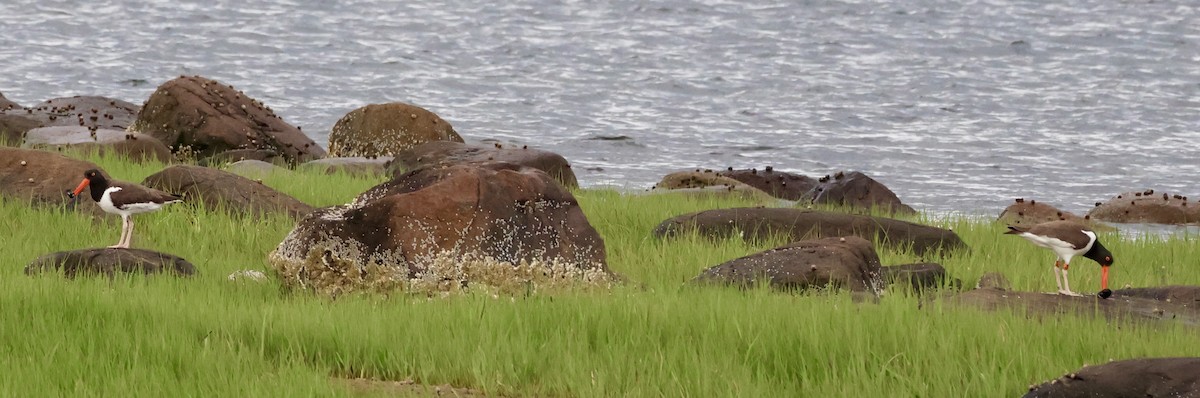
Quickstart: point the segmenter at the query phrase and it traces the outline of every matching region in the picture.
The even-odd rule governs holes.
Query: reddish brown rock
[[[493,162],[418,169],[369,189],[349,204],[318,209],[303,219],[271,255],[271,262],[287,285],[332,294],[368,288],[366,281],[417,278],[430,268],[441,253],[474,254],[503,262],[562,261],[574,267],[608,273],[603,239],[589,223],[571,193],[540,170],[511,164]],[[331,276],[325,269],[343,270]]]
[[[0,114],[0,146],[20,146],[23,141],[24,134],[30,130],[42,126],[42,124],[36,120],[18,115],[10,115]]]
[[[1088,212],[1090,218],[1107,222],[1126,223],[1188,224],[1200,223],[1200,206],[1185,196],[1152,190],[1146,190],[1139,192],[1127,192],[1119,195],[1095,207]]]
[[[1176,358],[1143,358],[1115,361],[1100,365],[1087,366],[1036,386],[1031,387],[1025,398],[1046,398],[1145,397],[1200,397],[1200,357],[1180,357]]]
[[[450,124],[432,112],[418,106],[399,102],[381,104],[372,104],[351,111],[335,124],[330,134],[330,155],[336,157],[359,157],[398,156],[400,152],[424,143],[435,141],[465,142]]]
[[[60,151],[65,148],[77,149],[84,153],[92,153],[97,152],[101,154],[111,153],[136,161],[152,160],[163,163],[169,163],[175,160],[169,148],[153,137],[138,133],[132,133],[122,130],[100,129],[93,130],[79,126],[57,126],[32,129],[27,132],[22,147],[55,151]]]
[[[143,106],[131,129],[153,136],[177,152],[187,151],[200,160],[225,151],[244,149],[273,151],[280,154],[292,165],[325,156],[325,151],[299,129],[280,118],[267,106],[230,86],[207,78],[192,76],[176,78],[160,85]]]
[[[1044,202],[1029,199],[1019,198],[1003,210],[999,216],[998,221],[1007,225],[1023,227],[1028,227],[1046,222],[1064,220],[1077,222],[1088,226],[1095,230],[1113,229],[1101,223],[1095,222],[1088,217],[1081,217],[1072,213],[1061,210]]]
[[[311,212],[313,208],[288,195],[263,184],[229,172],[200,166],[186,165],[174,165],[147,177],[142,184],[148,187],[182,195],[188,203],[202,202],[207,209],[224,209],[232,213],[253,216],[259,216],[271,213],[284,213],[297,219]]]
[[[729,261],[705,270],[695,281],[705,283],[718,283],[746,287],[752,287],[759,283],[768,283],[774,288],[782,290],[800,290],[818,288],[844,288],[854,292],[870,293],[877,296],[883,287],[878,256],[869,241],[854,236],[799,241]]]
[[[0,114],[14,115],[21,116],[37,121],[40,126],[77,126],[93,129],[105,129],[124,130],[131,124],[139,109],[137,105],[122,100],[98,96],[75,96],[51,99],[27,108],[13,108],[6,110],[0,106]]]
[[[39,257],[25,267],[24,271],[28,276],[52,271],[61,272],[68,278],[72,279],[81,276],[104,276],[112,278],[118,273],[129,274],[154,274],[169,272],[176,276],[189,277],[196,273],[194,265],[179,256],[143,249],[94,248],[52,253]]]
[[[823,204],[861,209],[877,208],[892,213],[900,213],[911,214],[916,212],[912,208],[902,203],[898,197],[888,188],[865,174],[856,171],[851,173],[840,172],[820,178],[805,196],[813,204]]]
[[[477,164],[489,162],[505,162],[541,170],[566,187],[574,188],[578,186],[576,177],[565,157],[552,152],[525,147],[506,146],[498,144],[489,146],[473,145],[451,141],[432,141],[396,153],[395,157],[388,167],[396,177],[409,171],[424,167],[460,164]]]
[[[746,239],[759,239],[783,235],[795,241],[814,237],[855,236],[873,240],[877,235],[885,245],[900,248],[910,248],[915,254],[922,255],[967,248],[962,240],[952,231],[888,218],[791,208],[734,208],[702,211],[678,216],[660,223],[652,233],[661,238],[677,236],[694,230],[706,237],[724,239],[737,233]]]
[[[81,200],[68,198],[65,194],[82,180],[85,171],[100,168],[93,163],[70,158],[57,153],[38,150],[0,147],[0,195],[20,203],[30,203],[36,206],[61,207],[76,209],[90,215],[102,215],[103,211],[91,200]]]
[[[767,167],[762,170],[755,169],[733,170],[729,169],[717,172],[717,175],[733,179],[763,191],[775,197],[788,200],[799,200],[805,197],[818,183],[815,179],[805,176],[777,170],[771,167]]]

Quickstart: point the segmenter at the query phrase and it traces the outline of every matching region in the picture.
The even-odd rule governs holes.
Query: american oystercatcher
[[[1058,293],[1067,295],[1080,296],[1070,290],[1068,279],[1068,272],[1070,261],[1074,256],[1081,255],[1097,262],[1102,268],[1101,286],[1100,297],[1105,298],[1110,296],[1112,292],[1108,288],[1109,267],[1113,264],[1114,260],[1111,252],[1102,245],[1095,232],[1080,223],[1071,221],[1053,221],[1035,225],[1029,228],[1009,226],[1006,234],[1015,234],[1024,238],[1036,245],[1050,249],[1058,256],[1053,269],[1058,287]]]
[[[93,200],[106,212],[120,215],[122,219],[122,233],[119,242],[109,248],[128,248],[132,240],[133,224],[131,218],[133,214],[149,212],[160,209],[164,204],[179,202],[183,199],[178,196],[154,189],[131,183],[107,180],[99,170],[91,169],[84,172],[84,178],[74,191],[69,193],[69,197],[73,198],[90,185],[90,193]]]

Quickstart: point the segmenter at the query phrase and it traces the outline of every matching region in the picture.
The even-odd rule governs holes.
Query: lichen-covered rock
[[[154,274],[168,272],[177,276],[187,277],[196,273],[195,266],[183,258],[170,254],[141,249],[93,248],[47,254],[38,258],[25,267],[24,271],[28,276],[53,271],[61,271],[67,278],[74,278],[78,276],[106,276],[112,279],[117,273],[132,274]]]
[[[1190,202],[1186,196],[1148,189],[1140,192],[1129,192],[1123,193],[1103,203],[1098,203],[1087,215],[1092,219],[1110,222],[1123,223],[1189,224],[1200,223],[1200,206],[1194,202]]]
[[[177,152],[186,150],[200,160],[222,152],[237,149],[268,150],[280,153],[291,165],[326,156],[325,151],[298,128],[286,122],[260,101],[249,97],[229,85],[198,76],[182,76],[161,84],[142,108],[130,129],[153,136]]]
[[[720,283],[749,288],[764,281],[774,288],[782,290],[800,290],[818,288],[844,288],[854,292],[863,292],[878,296],[883,288],[878,257],[870,242],[859,237],[849,236],[799,241],[732,260],[705,270],[695,281],[706,283]]]
[[[454,130],[450,124],[434,113],[415,105],[397,102],[381,104],[372,104],[354,110],[348,113],[335,124],[330,134],[330,155],[337,157],[361,157],[394,156],[400,152],[424,143],[434,141],[445,141],[464,142],[460,135]]]
[[[169,164],[175,160],[169,148],[156,139],[143,134],[111,129],[91,129],[79,126],[56,126],[31,129],[27,132],[22,147],[58,151],[67,148],[78,150],[83,153],[112,153],[136,161],[151,160]]]
[[[228,172],[216,169],[191,165],[173,165],[145,178],[142,184],[148,187],[183,195],[190,203],[200,202],[210,209],[224,209],[230,213],[252,216],[259,216],[272,213],[283,213],[295,218],[299,218],[311,212],[313,208],[288,195],[256,181]]]
[[[398,152],[388,167],[395,176],[423,167],[442,166],[461,164],[496,162],[504,162],[541,170],[549,175],[565,187],[573,188],[579,185],[568,161],[562,156],[552,152],[530,148],[526,146],[519,147],[496,144],[490,146],[472,145],[451,141],[432,141]]]
[[[287,286],[333,296],[359,290],[415,289],[422,291],[448,291],[475,284],[494,284],[494,279],[541,277],[609,281],[603,240],[588,222],[572,194],[540,170],[504,163],[485,163],[418,169],[367,190],[348,204],[318,209],[302,219],[270,256],[270,262]]]

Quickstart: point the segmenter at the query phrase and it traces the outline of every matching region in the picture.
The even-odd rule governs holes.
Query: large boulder
[[[296,164],[325,156],[325,151],[297,127],[287,123],[261,102],[248,96],[229,85],[198,76],[182,76],[161,84],[144,105],[130,129],[153,136],[178,152],[185,151],[200,159],[226,151],[237,149],[270,150],[281,154],[289,163]]]
[[[169,272],[177,276],[191,276],[196,273],[194,265],[182,258],[174,255],[143,249],[91,248],[47,254],[38,258],[25,267],[24,271],[28,276],[52,271],[61,272],[67,277],[103,275],[112,278],[118,273],[133,274],[152,274]]]
[[[434,141],[445,141],[464,142],[460,135],[454,130],[450,124],[434,113],[418,106],[399,102],[381,104],[372,104],[353,110],[336,122],[330,134],[330,155],[337,157],[360,157],[395,156],[400,152],[424,143]]]
[[[31,129],[27,132],[22,147],[35,149],[60,150],[67,148],[79,150],[85,153],[97,152],[101,154],[112,153],[137,161],[150,160],[166,163],[174,162],[174,157],[166,146],[155,138],[139,133],[133,133],[122,130],[102,129],[93,130],[80,126],[57,126]]]
[[[768,193],[773,196],[778,198],[795,201],[804,198],[817,184],[817,180],[807,176],[776,170],[772,166],[767,166],[761,172],[757,168],[736,170],[732,168],[717,173],[717,175],[738,181]]]
[[[0,146],[18,146],[22,143],[24,135],[29,130],[42,126],[42,123],[34,119],[18,115],[10,115],[0,114]]]
[[[504,162],[533,168],[545,172],[561,184],[570,188],[577,187],[578,183],[569,163],[564,157],[552,152],[524,147],[505,147],[499,144],[488,146],[471,145],[452,141],[431,141],[396,153],[394,159],[388,166],[396,177],[408,171],[423,167],[492,162]]]
[[[1179,357],[1175,358],[1142,358],[1114,361],[1100,365],[1087,366],[1036,386],[1032,386],[1024,398],[1067,398],[1076,397],[1083,398],[1106,397],[1166,397],[1193,398],[1200,397],[1200,357]]]
[[[854,292],[868,293],[878,296],[883,287],[880,271],[880,261],[870,242],[855,236],[799,241],[732,260],[704,270],[694,281],[705,283],[718,283],[750,288],[759,283],[768,283],[771,287],[782,290],[799,290],[817,288],[844,288]]]
[[[105,129],[124,130],[130,125],[139,110],[138,106],[123,100],[99,96],[75,96],[51,99],[27,108],[14,108],[6,110],[0,106],[0,114],[17,115],[36,120],[40,126],[78,126],[94,130],[99,129]]]
[[[274,213],[283,213],[295,218],[299,218],[311,212],[313,208],[288,195],[263,184],[229,172],[200,166],[188,165],[173,165],[145,178],[142,185],[182,195],[191,203],[200,202],[210,209],[223,209],[232,213],[253,216],[258,216]]]
[[[849,173],[841,172],[818,179],[816,184],[803,196],[815,204],[824,204],[861,209],[880,209],[890,213],[897,213],[912,214],[916,211],[901,202],[897,195],[883,184],[860,172],[855,171]]]
[[[953,231],[894,219],[805,209],[785,208],[732,208],[701,211],[671,218],[659,224],[653,232],[656,237],[671,237],[695,231],[704,236],[720,239],[740,234],[744,239],[759,239],[782,235],[792,240],[800,240],[815,237],[846,236],[858,236],[869,240],[878,237],[884,245],[901,248],[910,248],[915,254],[922,255],[965,248],[965,244]]]
[[[608,277],[603,239],[588,222],[572,194],[540,170],[497,162],[418,169],[365,191],[348,204],[318,209],[303,219],[270,256],[271,263],[287,285],[330,295],[389,286],[408,286],[412,280],[452,281],[453,287],[487,282],[488,274],[510,272],[519,264],[541,264],[536,273],[546,275],[568,274],[602,278]],[[506,265],[475,275],[461,275],[464,256]]]
[[[38,150],[0,147],[0,195],[8,199],[37,206],[62,207],[76,209],[86,214],[98,216],[104,213],[91,198],[83,200],[69,198],[65,195],[82,180],[85,171],[100,168],[91,162],[69,158],[60,154]]]
[[[1150,189],[1139,192],[1129,192],[1123,193],[1103,203],[1099,203],[1087,213],[1090,218],[1109,222],[1124,223],[1190,224],[1195,223],[1200,223],[1200,206],[1193,202],[1189,202],[1187,197],[1177,194],[1171,194]]]

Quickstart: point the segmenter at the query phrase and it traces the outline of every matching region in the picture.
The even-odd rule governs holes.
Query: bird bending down
[[[89,186],[92,199],[107,213],[117,214],[122,217],[122,232],[119,242],[109,248],[128,248],[132,240],[133,224],[131,218],[133,214],[149,212],[158,210],[165,204],[178,202],[182,200],[179,196],[132,183],[116,181],[109,181],[98,169],[89,169],[84,174],[84,178],[78,186],[68,196],[73,198]]]
[[[1112,253],[1103,246],[1094,231],[1079,223],[1071,221],[1053,221],[1035,225],[1029,228],[1009,226],[1006,234],[1014,234],[1022,237],[1036,245],[1050,249],[1058,256],[1053,269],[1059,294],[1081,296],[1071,291],[1068,280],[1068,272],[1071,259],[1078,255],[1094,260],[1102,266],[1101,288],[1100,297],[1105,298],[1112,294],[1108,287],[1109,268],[1113,263]]]

